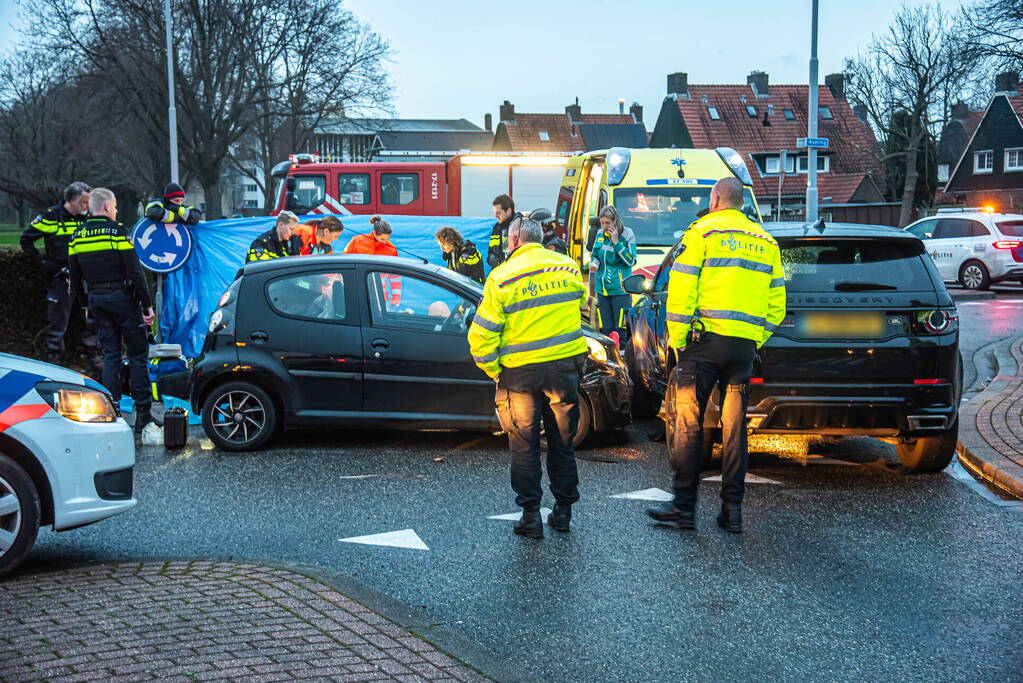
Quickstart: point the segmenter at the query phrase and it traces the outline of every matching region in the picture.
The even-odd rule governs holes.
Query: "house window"
[[[950,169],[949,164],[939,164],[937,170],[937,180],[940,182],[947,182],[949,179],[949,175]]]
[[[546,142],[550,141],[550,139],[549,134],[547,130],[540,130],[538,134],[540,140]]]
[[[993,170],[993,150],[985,150],[974,152],[974,174],[990,174]]]
[[[758,116],[756,107],[752,105],[747,105],[745,108],[749,116],[754,118]]]
[[[716,107],[712,106],[708,106],[707,109],[711,120],[720,120],[720,115]]]
[[[785,120],[791,121],[795,119],[794,113],[792,109],[784,109],[783,112]]]
[[[833,119],[833,115],[831,111],[829,106],[825,105],[821,105],[819,108],[820,117],[825,120],[829,120]]]
[[[1023,148],[1010,148],[1005,150],[1004,171],[1023,171]]]
[[[765,160],[764,168],[765,174],[778,174],[780,166],[779,157],[777,156],[767,156]],[[785,173],[792,173],[794,169],[794,157],[791,155],[787,155],[785,165]]]
[[[829,156],[817,154],[817,171],[820,173],[824,173],[829,172],[830,168]],[[800,156],[797,163],[798,173],[808,173],[808,156]]]
[[[259,204],[258,200],[254,200],[250,199],[251,200],[243,200],[243,208],[258,208]]]
[[[258,192],[258,186],[255,184],[246,184],[243,189],[247,192]]]

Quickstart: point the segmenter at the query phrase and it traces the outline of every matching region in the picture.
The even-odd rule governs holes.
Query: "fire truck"
[[[350,163],[323,161],[310,154],[293,155],[273,168],[272,176],[277,180],[273,216],[286,209],[299,214],[372,214],[443,216],[489,216],[493,214],[492,201],[497,195],[506,194],[514,198],[517,210],[526,211],[536,208],[549,208],[554,205],[568,155],[511,154],[474,153],[455,156],[444,162],[382,162]]]

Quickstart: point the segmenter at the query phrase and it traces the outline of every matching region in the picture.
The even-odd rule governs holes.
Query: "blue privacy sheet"
[[[215,310],[218,301],[244,263],[249,245],[257,236],[274,226],[275,217],[217,219],[189,227],[195,245],[189,259],[181,268],[164,276],[164,296],[160,319],[162,340],[167,343],[181,344],[185,357],[197,357],[201,352],[210,314]],[[383,216],[393,229],[391,242],[398,248],[400,256],[425,258],[436,265],[443,265],[442,255],[434,236],[441,227],[448,226],[458,230],[466,240],[474,242],[485,259],[490,234],[495,218],[403,216]],[[335,253],[340,253],[355,234],[370,232],[369,215],[338,216],[345,228],[340,237],[333,245]],[[300,216],[302,221],[324,217],[319,215]]]

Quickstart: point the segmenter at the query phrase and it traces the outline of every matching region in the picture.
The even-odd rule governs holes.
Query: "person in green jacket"
[[[624,317],[631,304],[631,296],[623,288],[622,281],[631,275],[637,259],[636,243],[634,233],[624,226],[616,209],[609,205],[599,212],[600,230],[591,249],[590,276],[593,291],[596,295],[599,315],[599,331],[618,342],[625,338]]]

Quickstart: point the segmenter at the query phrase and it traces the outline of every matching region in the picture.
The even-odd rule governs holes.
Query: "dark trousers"
[[[82,304],[77,301],[77,297],[70,291],[68,276],[58,273],[52,279],[47,292],[47,317],[48,327],[45,342],[46,359],[51,362],[61,362],[65,347],[65,337],[70,324],[74,323],[79,332],[90,362],[98,362],[100,354],[100,347],[93,322],[84,318],[81,311]]]
[[[148,351],[148,339],[140,308],[128,292],[122,288],[109,291],[89,293],[89,312],[96,322],[103,355],[103,383],[116,399],[122,395],[121,376],[122,354],[122,342],[125,349],[129,365],[130,392],[138,408],[148,408],[152,401],[149,386],[147,365]]]
[[[511,454],[511,484],[516,496],[516,504],[527,510],[539,509],[542,498],[540,436],[542,418],[548,443],[547,470],[551,491],[558,503],[571,505],[579,499],[577,470],[573,443],[579,420],[578,393],[581,359],[573,357],[502,370],[495,397],[502,426],[508,435]]]
[[[721,497],[723,501],[741,503],[744,493],[744,482],[748,461],[748,448],[746,414],[750,381],[756,350],[755,343],[749,340],[706,333],[700,344],[689,343],[683,351],[669,381],[667,409],[667,419],[673,422],[668,441],[669,454],[675,471],[674,484],[675,503],[678,508],[695,504],[700,477],[703,449],[703,420],[707,404],[716,385],[721,397],[721,410],[723,450]]]
[[[625,340],[624,317],[624,312],[631,307],[632,296],[628,294],[612,295],[597,294],[597,304],[600,324],[599,331],[606,336],[612,331],[617,330],[621,340]]]

